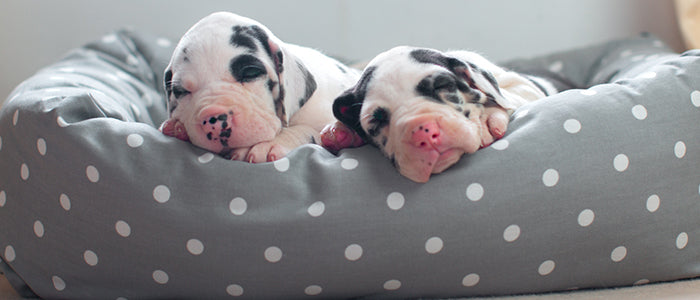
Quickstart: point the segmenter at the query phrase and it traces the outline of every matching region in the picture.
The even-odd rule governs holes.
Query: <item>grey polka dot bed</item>
[[[506,137],[493,145],[463,158],[456,166],[421,185],[401,177],[379,151],[369,146],[341,151],[338,157],[315,145],[303,146],[275,163],[253,164],[225,160],[177,139],[164,136],[156,128],[167,115],[161,84],[163,70],[173,48],[169,41],[143,33],[120,31],[76,50],[18,86],[0,111],[0,265],[11,284],[24,295],[52,299],[236,299],[375,298],[379,299],[434,298],[517,294],[632,285],[700,276],[700,50],[675,54],[654,37],[643,36],[505,64],[510,68],[546,76],[572,89],[516,110]]]

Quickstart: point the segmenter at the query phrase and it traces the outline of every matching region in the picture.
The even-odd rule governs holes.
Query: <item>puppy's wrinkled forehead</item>
[[[201,84],[214,81],[228,81],[233,80],[241,83],[251,81],[269,72],[278,74],[282,72],[282,53],[270,40],[271,36],[265,27],[252,19],[226,13],[214,13],[195,24],[183,36],[175,49],[169,65],[165,73],[165,87],[169,102],[170,113],[177,107],[179,100],[191,92],[182,78],[198,78]]]

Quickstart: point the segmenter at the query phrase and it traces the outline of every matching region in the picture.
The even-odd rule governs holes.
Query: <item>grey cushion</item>
[[[177,139],[164,136],[156,128],[167,116],[160,78],[173,46],[165,40],[142,33],[121,31],[72,52],[65,59],[37,73],[15,90],[0,112],[0,252],[2,268],[18,291],[48,299],[232,298],[294,299],[314,295],[325,298],[391,298],[496,295],[619,286],[700,276],[700,129],[700,50],[675,55],[655,38],[644,36],[531,59],[507,62],[508,67],[549,77],[572,89],[516,110],[505,139],[462,159],[457,165],[421,185],[401,177],[379,151],[368,146],[341,151],[338,157],[315,145],[302,146],[275,163],[253,164],[225,160]]]

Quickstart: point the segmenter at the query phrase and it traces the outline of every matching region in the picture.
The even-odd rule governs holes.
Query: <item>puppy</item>
[[[379,148],[393,163],[402,175],[416,182],[427,182],[432,174],[440,173],[456,163],[462,155],[472,153],[505,135],[510,116],[515,109],[529,102],[543,98],[556,92],[554,86],[542,78],[531,77],[504,70],[476,53],[465,51],[442,52],[431,49],[407,47],[403,46],[392,49],[379,55],[369,62],[357,84],[334,100],[333,113],[339,121],[324,128],[322,135],[323,146],[332,150],[357,146],[367,142]]]
[[[332,100],[355,83],[359,76],[358,72],[315,50],[282,42],[264,26],[256,21],[232,13],[218,12],[205,17],[188,30],[176,46],[164,78],[170,116],[159,128],[163,133],[234,160],[242,160],[255,163],[271,161],[284,157],[291,150],[303,144],[320,142],[319,133],[323,126],[335,120],[332,114]]]

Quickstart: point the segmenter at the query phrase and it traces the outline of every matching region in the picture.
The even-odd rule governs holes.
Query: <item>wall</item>
[[[54,1],[24,0],[2,0],[0,7],[0,70],[2,77],[0,84],[0,102],[8,95],[12,88],[42,67],[61,58],[66,52],[117,28],[130,27],[166,36],[176,41],[198,19],[214,11],[228,10],[253,18],[265,24],[282,40],[321,49],[330,54],[352,60],[368,59],[380,52],[394,46],[405,44],[443,49],[469,49],[476,50],[495,60],[517,57],[526,57],[631,35],[643,31],[651,32],[663,38],[677,50],[683,50],[671,0],[430,0],[304,0],[298,1],[274,0],[240,1],[125,0],[115,1],[72,0]]]

